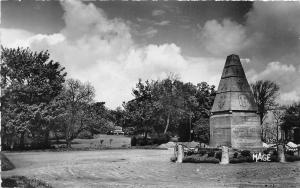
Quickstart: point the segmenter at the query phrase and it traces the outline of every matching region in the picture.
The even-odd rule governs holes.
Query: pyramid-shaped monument
[[[229,55],[226,60],[216,96],[214,102],[211,112],[210,123],[210,147],[227,146],[237,149],[254,149],[262,147],[261,136],[260,138],[261,130],[259,118],[257,111],[257,106],[254,100],[254,98],[248,82],[238,55]]]

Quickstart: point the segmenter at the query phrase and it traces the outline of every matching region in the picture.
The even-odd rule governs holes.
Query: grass
[[[11,176],[13,177],[4,178],[3,177],[1,186],[4,187],[17,187],[34,188],[53,188],[50,185],[40,180],[36,179],[31,179],[24,176]]]

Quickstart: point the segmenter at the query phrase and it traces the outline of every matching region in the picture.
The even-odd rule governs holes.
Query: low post
[[[278,148],[278,152],[279,162],[284,163],[286,162],[285,158],[283,145],[279,145]]]
[[[177,147],[178,147],[177,150],[178,154],[177,152],[177,161],[175,162],[180,163],[182,163],[184,155],[183,147],[180,143]]]
[[[222,146],[222,155],[220,164],[229,164],[229,148],[225,146]]]

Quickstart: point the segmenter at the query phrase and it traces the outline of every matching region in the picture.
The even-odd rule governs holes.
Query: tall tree
[[[24,141],[25,133],[30,133],[30,128],[32,125],[32,120],[37,106],[39,106],[43,103],[47,104],[61,92],[66,74],[63,67],[57,62],[50,60],[50,55],[47,51],[37,52],[33,52],[28,48],[24,49],[22,48],[12,49],[1,47],[1,88],[2,92],[1,99],[1,107],[2,117],[5,121],[0,122],[3,130],[10,130],[10,133],[4,131],[2,137],[4,139],[11,133],[20,138],[20,146],[24,148]]]
[[[284,118],[285,108],[283,107],[279,107],[273,110],[272,111],[273,116],[274,116],[276,132],[276,142],[278,148],[279,140],[279,135],[280,127],[282,124],[283,116]]]
[[[144,137],[146,140],[148,133],[153,132],[153,126],[156,119],[156,115],[159,110],[160,106],[158,102],[154,100],[151,83],[147,81],[146,80],[144,84],[140,79],[136,86],[136,87],[133,91],[134,99],[128,102],[123,104],[124,110],[125,108],[127,119],[130,121],[126,121],[131,125],[136,127],[137,132],[144,133]]]
[[[258,107],[258,113],[260,117],[260,123],[262,126],[267,113],[271,110],[275,108],[275,106],[277,106],[276,102],[276,98],[278,95],[279,90],[279,86],[274,82],[267,80],[259,80],[252,84],[250,84],[251,86],[254,97],[254,99]],[[263,136],[263,132],[262,130],[262,134]],[[264,139],[263,137],[262,135],[262,139]]]
[[[71,141],[78,136],[79,133],[85,129],[87,124],[84,123],[85,118],[84,114],[86,109],[93,101],[95,94],[95,88],[88,83],[82,83],[81,81],[72,79],[67,79],[64,89],[61,94],[59,99],[66,110],[66,112],[68,115],[63,126],[63,131],[65,132],[65,136],[67,144],[67,147],[71,147]]]
[[[283,121],[281,129],[284,130],[285,134],[285,140],[287,140],[291,139],[291,137],[290,130],[294,128],[300,128],[300,102],[296,103],[295,103],[288,107],[287,108],[283,115],[282,120]]]

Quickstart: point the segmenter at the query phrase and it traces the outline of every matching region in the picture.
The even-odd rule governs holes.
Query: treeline
[[[3,149],[23,149],[27,147],[34,148],[47,148],[51,146],[51,139],[55,138],[58,143],[62,138],[70,148],[72,140],[84,133],[91,135],[106,132],[116,126],[120,126],[130,131],[134,134],[144,135],[146,139],[148,134],[161,136],[166,135],[170,136],[179,135],[182,140],[191,140],[191,135],[204,142],[208,142],[209,136],[208,125],[209,110],[212,106],[215,94],[215,87],[203,82],[196,85],[179,81],[174,75],[162,80],[139,82],[133,90],[134,99],[123,104],[123,108],[119,107],[115,110],[110,110],[105,107],[105,102],[94,102],[95,90],[91,83],[86,83],[73,79],[66,79],[67,73],[60,63],[51,60],[48,51],[34,52],[27,48],[21,48],[13,49],[1,47],[1,136]],[[189,133],[194,130],[193,134]]]
[[[53,138],[57,143],[64,139],[67,147],[71,147],[72,140],[83,135],[93,138],[93,134],[105,133],[111,130],[116,126],[121,126],[126,131],[142,137],[147,141],[147,137],[168,138],[172,136],[178,136],[182,142],[194,140],[204,143],[209,143],[209,120],[210,112],[216,93],[215,86],[203,82],[196,84],[181,82],[174,74],[163,80],[139,80],[132,92],[134,98],[115,110],[110,110],[105,107],[105,102],[94,102],[95,90],[91,83],[86,83],[73,79],[66,79],[67,72],[61,64],[50,59],[50,55],[47,51],[33,52],[29,49],[18,48],[14,49],[1,47],[1,129],[2,149],[25,149],[29,144],[29,148],[50,148]],[[299,128],[300,116],[299,103],[286,107],[279,106],[275,101],[278,96],[279,87],[276,83],[269,81],[258,81],[251,86],[258,108],[258,113],[261,117],[262,131],[262,140],[267,141],[267,132],[278,141],[278,134],[280,129],[285,132],[285,140],[292,139],[294,129]],[[270,130],[265,125],[266,116],[272,111],[276,125]]]

